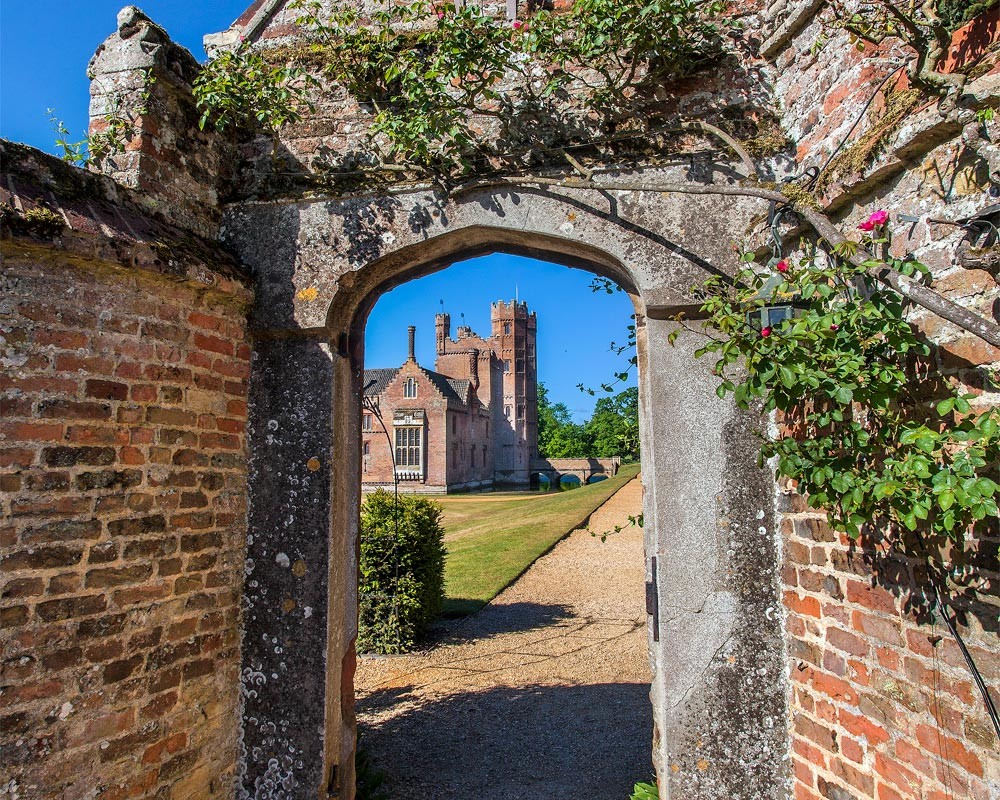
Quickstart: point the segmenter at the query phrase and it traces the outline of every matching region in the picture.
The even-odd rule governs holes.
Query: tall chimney
[[[415,326],[408,326],[408,360],[415,362]]]
[[[472,349],[474,350],[469,351],[469,368],[470,382],[474,390],[478,389],[479,385],[479,372],[478,368],[479,354],[478,350]]]

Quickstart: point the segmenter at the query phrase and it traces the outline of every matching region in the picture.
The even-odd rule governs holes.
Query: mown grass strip
[[[456,617],[473,613],[491,600],[569,533],[582,526],[592,513],[638,473],[639,465],[625,465],[615,478],[569,491],[542,495],[531,493],[504,495],[455,495],[438,500],[444,509],[445,541],[448,552],[445,567],[445,617]]]

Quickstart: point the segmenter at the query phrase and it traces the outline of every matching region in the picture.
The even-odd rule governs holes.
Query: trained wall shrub
[[[392,494],[379,490],[368,497],[362,505],[360,535],[359,620],[358,651],[388,654],[409,651],[441,612],[444,593],[444,549],[440,506],[426,499],[412,496],[400,496],[397,503]]]

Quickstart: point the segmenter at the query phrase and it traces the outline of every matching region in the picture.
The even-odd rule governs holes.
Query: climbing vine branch
[[[500,19],[477,4],[412,0],[365,12],[351,8],[332,11],[316,0],[294,2],[307,43],[291,49],[256,50],[245,45],[212,61],[194,87],[204,122],[227,128],[265,112],[275,115],[258,121],[271,132],[296,119],[296,109],[307,105],[320,77],[330,92],[342,89],[370,115],[369,135],[380,162],[435,174],[468,173],[498,160],[521,165],[535,163],[538,152],[558,141],[593,137],[595,131],[642,130],[650,122],[643,112],[647,96],[665,79],[685,75],[722,53],[723,0],[575,0],[561,11],[540,8],[525,19]],[[285,59],[285,65],[268,67],[267,59]]]

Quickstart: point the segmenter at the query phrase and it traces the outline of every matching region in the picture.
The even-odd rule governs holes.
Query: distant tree
[[[619,456],[628,461],[638,460],[639,450],[638,421],[638,388],[632,387],[612,397],[603,397],[597,401],[593,415],[585,426],[590,445],[589,456],[600,458]]]
[[[588,433],[586,425],[577,424],[570,422],[559,427],[549,441],[547,447],[546,457],[555,458],[587,458],[592,456],[593,446]]]
[[[540,456],[548,458],[584,458],[621,456],[627,460],[638,459],[638,389],[630,388],[612,397],[601,398],[597,402],[594,413],[589,421],[583,424],[574,423],[567,407],[562,403],[551,403],[545,385],[540,383],[538,387],[538,447]]]

